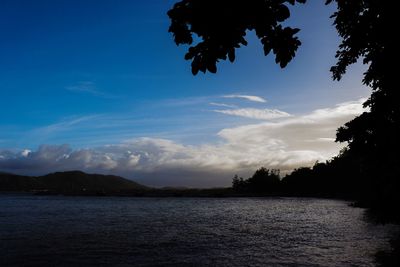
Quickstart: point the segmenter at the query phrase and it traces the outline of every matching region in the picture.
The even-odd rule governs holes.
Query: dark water
[[[374,253],[387,245],[388,237],[396,230],[394,226],[373,224],[364,219],[364,210],[350,207],[347,202],[333,200],[276,198],[227,198],[223,199],[197,198],[138,198],[33,196],[19,195],[0,195],[0,266],[13,265],[59,266],[63,265],[162,266],[374,266]]]

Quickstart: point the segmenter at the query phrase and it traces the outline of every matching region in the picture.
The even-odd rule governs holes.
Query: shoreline
[[[82,197],[119,197],[142,198],[306,198],[331,199],[349,201],[351,206],[360,208],[364,208],[362,205],[360,206],[355,203],[355,199],[341,196],[321,195],[294,194],[282,193],[265,194],[257,193],[242,193],[232,192],[232,189],[227,188],[225,189],[179,189],[175,190],[167,189],[159,189],[146,191],[128,192],[70,192],[44,191],[0,191],[0,194],[12,194],[36,196],[58,196],[75,197],[73,196]]]

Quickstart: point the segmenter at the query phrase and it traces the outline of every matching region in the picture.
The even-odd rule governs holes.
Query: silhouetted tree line
[[[332,197],[359,200],[365,197],[363,194],[366,186],[360,178],[360,174],[356,169],[351,167],[354,164],[353,159],[345,157],[346,149],[340,155],[324,163],[315,163],[313,167],[303,167],[296,169],[291,173],[281,177],[279,170],[262,168],[258,169],[250,178],[246,179],[235,175],[232,181],[232,187],[235,192],[249,194],[253,193],[258,194],[288,196]]]
[[[280,175],[279,170],[262,168],[258,169],[250,178],[246,179],[235,175],[232,181],[232,187],[235,192],[241,193],[249,195],[254,194],[290,196],[327,197],[350,199],[354,200],[356,205],[368,207],[382,220],[400,221],[398,206],[400,202],[400,198],[398,190],[398,179],[388,180],[382,178],[387,176],[387,170],[381,168],[381,173],[373,172],[369,174],[365,173],[364,158],[354,156],[349,148],[344,148],[339,155],[323,163],[317,162],[311,167],[301,167],[282,177]]]
[[[257,170],[250,178],[246,179],[235,175],[232,181],[232,187],[234,191],[241,193],[262,193],[268,195],[297,196],[328,197],[343,198],[355,200],[357,205],[369,207],[376,210],[388,219],[399,220],[397,206],[399,203],[399,197],[396,185],[392,185],[386,181],[381,180],[387,170],[381,169],[381,175],[366,175],[361,163],[362,158],[356,157],[351,153],[349,148],[343,148],[339,155],[323,163],[317,162],[311,167],[302,167],[297,169],[281,178],[279,170],[269,169],[263,167]]]

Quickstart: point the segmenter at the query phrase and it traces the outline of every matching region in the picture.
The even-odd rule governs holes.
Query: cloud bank
[[[79,170],[90,172],[118,174],[131,178],[148,185],[162,186],[171,185],[194,186],[204,187],[211,186],[224,186],[229,185],[232,176],[236,173],[244,176],[249,175],[257,168],[264,166],[270,168],[278,168],[287,173],[297,167],[311,165],[317,160],[322,161],[328,159],[337,153],[343,145],[334,143],[336,128],[363,112],[361,103],[365,100],[351,102],[343,103],[331,108],[319,109],[308,114],[287,116],[289,114],[280,111],[266,112],[266,114],[275,114],[279,120],[269,121],[224,129],[217,133],[219,141],[215,143],[196,145],[187,145],[165,139],[147,138],[137,138],[114,144],[91,148],[73,149],[68,145],[42,145],[35,151],[26,150],[16,151],[0,150],[0,170],[15,173],[35,175],[56,171]]]

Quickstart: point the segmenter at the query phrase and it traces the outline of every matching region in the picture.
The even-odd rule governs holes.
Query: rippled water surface
[[[347,202],[334,200],[283,198],[138,198],[37,196],[17,195],[0,195],[0,265],[45,265],[60,266],[64,265],[163,266],[361,266],[374,266],[374,253],[379,249],[387,246],[388,237],[395,231],[394,226],[373,224],[364,219],[364,210],[350,207]]]

